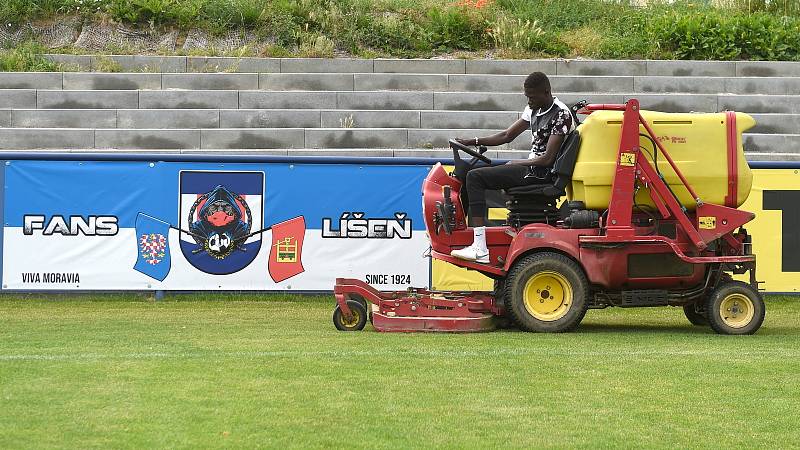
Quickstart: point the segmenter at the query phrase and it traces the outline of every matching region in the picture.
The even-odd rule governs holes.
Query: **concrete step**
[[[766,134],[796,134],[800,133],[800,114],[751,114],[756,121],[756,126],[750,130],[751,133]]]
[[[124,128],[132,129],[209,128],[380,128],[437,128],[460,129],[467,128],[504,129],[520,117],[521,113],[517,112],[485,111],[385,110],[372,111],[356,110],[278,109],[32,109],[0,110],[0,127],[11,128]]]
[[[206,155],[227,155],[314,156],[378,157],[432,158],[444,161],[452,159],[452,151],[448,149],[404,149],[396,148],[374,149],[317,149],[296,148],[292,149],[254,149],[250,150],[240,149],[182,149],[168,150],[162,149],[154,150],[150,149],[144,150],[121,150],[127,153],[165,154]],[[800,153],[764,153],[746,152],[745,155],[748,161],[800,161]],[[101,149],[75,149],[55,148],[53,149],[44,149],[30,150],[31,153],[76,153],[84,155],[90,160],[92,154],[102,153],[106,154],[117,150]],[[527,151],[511,150],[490,150],[485,154],[492,159],[521,159],[527,157]]]
[[[0,89],[85,90],[211,90],[322,91],[407,91],[430,92],[494,92],[521,93],[526,75],[436,74],[337,73],[226,73],[204,74],[138,73],[24,73],[0,72]],[[632,94],[639,93],[742,94],[795,95],[800,93],[800,77],[779,77],[775,78],[741,77],[606,76],[559,75],[550,77],[553,90],[556,94],[571,93]]]
[[[521,111],[527,102],[520,93],[382,91],[296,91],[212,90],[48,90],[11,89],[0,91],[0,104],[6,108],[23,109],[331,109],[354,110],[442,110],[465,111]],[[631,98],[638,98],[643,108],[668,112],[709,112],[733,110],[751,113],[767,113],[800,114],[800,97],[793,95],[674,94],[620,94],[567,93],[557,96],[568,105],[579,100],[587,100],[592,103],[621,103]]]
[[[315,156],[370,157],[434,158],[444,161],[452,159],[452,151],[444,148],[432,149],[387,148],[375,149],[351,148],[321,149],[298,148],[282,149],[175,149],[119,150],[128,153],[141,153],[152,154],[221,155]],[[89,160],[92,154],[106,154],[115,152],[118,150],[106,149],[75,149],[56,148],[52,149],[40,149],[30,150],[31,153],[68,153],[85,155]],[[490,150],[486,152],[487,157],[494,159],[518,159],[527,157],[527,151],[505,150]]]
[[[10,109],[0,111],[0,128],[103,128],[150,129],[255,128],[413,128],[438,129],[504,129],[520,117],[522,113],[509,111],[386,110],[250,109],[49,109]],[[800,114],[758,114],[752,114],[757,123],[751,132],[763,134],[794,134],[800,132]]]
[[[488,135],[498,131],[486,129],[343,128],[275,128],[237,129],[223,128],[201,129],[105,129],[83,128],[0,128],[0,150],[58,149],[107,149],[162,150],[217,149],[246,150],[306,148],[350,148],[373,149],[398,148],[433,149],[447,147],[447,140],[454,137],[468,138]],[[766,134],[755,133],[744,135],[744,151],[762,154],[777,153],[800,153],[800,134]],[[524,132],[514,142],[497,148],[499,150],[527,150],[530,146],[530,135]]]
[[[534,71],[541,71],[549,75],[611,76],[617,75],[682,77],[687,76],[706,76],[729,77],[743,76],[768,77],[800,77],[800,62],[722,61],[598,60],[494,60],[434,59],[369,59],[263,58],[201,57],[188,56],[102,55],[46,55],[50,59],[77,70],[93,70],[114,63],[123,71],[163,72],[170,73],[201,72],[276,73],[401,73],[526,75]]]
[[[237,150],[311,148],[353,148],[370,149],[393,148],[445,148],[449,138],[492,134],[498,130],[476,129],[443,130],[394,128],[368,129],[332,128],[208,129],[110,129],[74,128],[0,128],[0,150],[65,149],[185,150],[192,149],[232,149]],[[523,135],[513,142],[497,148],[503,150],[530,148],[530,136]]]

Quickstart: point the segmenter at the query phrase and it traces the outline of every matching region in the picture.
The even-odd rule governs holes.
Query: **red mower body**
[[[350,314],[371,313],[374,327],[381,331],[484,331],[491,328],[490,318],[506,318],[527,331],[567,331],[576,328],[587,308],[682,305],[691,322],[707,322],[720,334],[746,334],[755,332],[763,320],[764,309],[755,280],[755,256],[749,253],[749,237],[742,226],[755,217],[752,213],[725,206],[705,203],[692,189],[639,112],[637,100],[630,100],[624,105],[591,105],[584,107],[583,114],[598,110],[624,110],[621,136],[610,204],[603,214],[596,213],[597,222],[577,228],[562,218],[530,223],[485,228],[490,257],[489,265],[457,259],[449,253],[472,244],[473,230],[467,226],[466,215],[460,197],[461,183],[437,163],[423,182],[423,213],[433,258],[479,272],[495,280],[495,292],[435,292],[422,289],[387,293],[378,292],[358,280],[339,279],[335,289],[340,319]],[[645,129],[697,203],[696,211],[687,212],[640,149],[640,124]],[[636,211],[633,200],[638,186],[647,186],[656,211]],[[731,275],[750,272],[750,284],[733,281]]]

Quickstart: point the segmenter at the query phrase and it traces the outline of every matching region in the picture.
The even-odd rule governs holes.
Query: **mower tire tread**
[[[342,331],[359,331],[363,329],[367,323],[368,317],[367,309],[361,301],[348,299],[347,304],[354,316],[350,318],[345,317],[340,307],[337,304],[333,314],[333,323],[337,330]]]
[[[719,334],[736,335],[747,335],[755,333],[762,326],[765,316],[765,303],[758,291],[748,284],[740,281],[726,281],[717,286],[706,300],[706,315],[712,329]],[[728,311],[736,307],[739,311]],[[730,317],[722,317],[732,313]],[[742,304],[737,305],[737,301]]]
[[[708,319],[705,313],[698,312],[697,309],[698,303],[704,306],[702,300],[697,301],[688,303],[683,306],[683,310],[686,317],[692,325],[699,326],[708,326],[709,324]]]
[[[583,270],[578,263],[564,255],[552,252],[540,252],[523,257],[513,265],[504,283],[504,299],[506,303],[506,312],[519,327],[525,331],[558,333],[572,331],[577,328],[584,317],[588,308],[589,283]],[[551,321],[540,320],[532,315],[525,306],[524,293],[529,279],[542,272],[546,272],[559,274],[568,283],[572,293],[569,306],[563,316]]]

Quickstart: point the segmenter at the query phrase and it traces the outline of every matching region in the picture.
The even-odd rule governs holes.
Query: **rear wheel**
[[[706,311],[709,323],[714,331],[721,334],[738,335],[753,334],[759,329],[765,319],[765,304],[760,294],[748,284],[737,281],[728,281],[719,285],[706,300]]]
[[[703,309],[705,305],[700,301],[696,301],[684,305],[683,310],[686,317],[690,323],[696,326],[708,326],[708,320]]]
[[[498,329],[505,329],[514,328],[515,324],[508,311],[508,306],[504,298],[505,292],[505,279],[495,279],[493,292],[496,306],[500,308],[503,314],[494,319]]]
[[[544,252],[528,256],[515,263],[506,280],[504,300],[509,314],[523,330],[537,332],[565,332],[576,328],[585,315],[588,305],[588,282],[580,266],[568,257],[556,253]]]

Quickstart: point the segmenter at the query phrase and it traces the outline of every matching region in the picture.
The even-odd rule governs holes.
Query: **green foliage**
[[[788,16],[800,16],[800,1],[796,0],[718,0],[720,4],[747,13],[755,13],[760,12]]]
[[[4,25],[17,25],[28,21],[50,16],[57,13],[78,0],[0,0],[0,21]]]
[[[334,57],[335,43],[325,36],[315,33],[299,32],[297,38],[299,49],[299,56],[313,58],[329,58]]]
[[[519,18],[515,20],[502,15],[496,20],[490,23],[490,29],[489,34],[494,42],[496,48],[502,49],[535,51],[543,49],[543,37],[545,33],[539,25],[537,21],[523,20]]]
[[[140,0],[118,1],[112,0],[107,6],[107,11],[115,21],[129,23],[142,23],[163,24],[176,18],[176,13],[177,9],[173,8],[175,0]]]
[[[252,28],[260,24],[267,4],[267,0],[95,0],[107,2],[104,10],[115,20],[125,23],[147,23],[153,25],[176,25],[185,29],[200,25],[213,30],[220,31],[233,27]]]
[[[253,28],[260,24],[266,8],[267,0],[204,0],[198,9],[197,16],[199,21],[211,24],[219,28],[228,28],[232,27],[249,28]]]
[[[270,34],[275,40],[278,45],[285,48],[295,45],[295,35],[300,30],[300,26],[296,23],[294,15],[287,8],[283,8],[282,0],[278,0],[268,5],[265,9],[263,15],[263,24],[264,30]]]
[[[275,44],[277,45],[269,45],[263,49],[261,51],[258,56],[262,57],[279,58],[290,57],[294,54],[289,50],[281,45]]]
[[[370,23],[369,32],[364,34],[363,43],[368,47],[378,49],[401,56],[411,56],[417,54],[430,52],[433,48],[425,28],[404,16],[397,14],[391,14]]]
[[[454,50],[478,50],[487,39],[486,30],[487,24],[480,16],[468,13],[465,9],[452,7],[443,9],[433,8],[428,11],[428,20],[427,27],[432,48],[445,51]]]
[[[11,50],[5,51],[0,51],[0,71],[29,72],[45,72],[60,71],[59,65],[47,59],[43,56],[44,50],[39,44],[28,42]]]
[[[108,7],[110,0],[52,0],[52,8],[56,8],[54,11],[58,14],[78,15],[84,17],[90,17],[96,14],[105,12]]]
[[[639,36],[630,34],[624,35],[609,33],[603,39],[593,57],[608,59],[632,59],[655,58],[656,52],[649,42]],[[667,55],[666,59],[670,59]]]
[[[553,30],[562,31],[566,29],[578,28],[605,18],[616,16],[625,10],[630,8],[609,1],[587,0],[497,0],[497,6],[508,14],[524,20],[536,20],[543,28]]]
[[[95,58],[93,70],[97,72],[121,72],[122,68],[120,64],[114,60],[107,56],[98,56]]]
[[[653,0],[645,7],[633,6],[630,0],[465,0],[446,2],[430,0],[0,0],[0,24],[13,33],[29,21],[78,15],[88,21],[111,20],[131,26],[148,26],[154,29],[178,28],[185,31],[198,28],[218,34],[248,30],[277,47],[266,52],[331,55],[335,49],[359,56],[427,57],[447,52],[480,52],[496,50],[499,57],[522,58],[546,56],[562,57],[639,58],[800,60],[800,0],[676,0],[672,2]],[[209,54],[218,50],[206,49]]]
[[[760,13],[751,15],[737,14],[710,13],[695,15],[677,13],[659,18],[654,25],[658,30],[658,40],[665,49],[673,53],[680,59],[704,59],[727,60],[745,59],[764,60],[796,60],[800,58],[800,19],[781,17]]]

